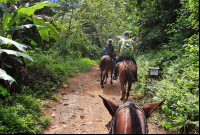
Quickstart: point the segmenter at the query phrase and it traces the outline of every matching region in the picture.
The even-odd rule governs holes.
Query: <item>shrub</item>
[[[138,78],[140,83],[132,86],[133,91],[138,93],[138,97],[141,97],[145,95],[145,99],[151,97],[154,101],[158,101],[162,99],[166,98],[166,100],[162,106],[162,109],[164,113],[162,122],[160,123],[163,127],[176,129],[177,131],[190,132],[198,132],[199,124],[199,59],[198,61],[199,55],[199,42],[198,35],[194,35],[188,39],[188,43],[185,44],[181,50],[176,48],[170,49],[165,45],[162,50],[157,51],[151,51],[148,53],[137,57],[136,59],[138,66]],[[161,67],[159,79],[150,79],[148,67],[152,67],[153,66],[157,66]]]
[[[0,133],[3,134],[22,134],[20,133],[27,134],[40,133],[41,129],[49,124],[48,121],[51,118],[47,117],[42,117],[41,111],[43,104],[41,100],[33,98],[34,97],[22,94],[17,94],[10,96],[4,100],[4,101],[0,99]]]
[[[34,55],[34,62],[30,62],[26,61],[27,67],[29,72],[33,78],[35,78],[33,81],[32,79],[30,84],[23,87],[24,91],[23,89],[24,93],[26,91],[30,94],[32,94],[39,97],[43,99],[48,98],[52,98],[50,97],[54,94],[55,90],[59,88],[62,84],[67,83],[67,78],[74,76],[79,73],[81,72],[85,72],[90,69],[91,65],[96,65],[96,62],[91,60],[88,58],[81,58],[73,59],[75,58],[69,56],[64,58],[63,56],[59,56],[57,52],[51,52],[47,51],[49,52],[40,52],[36,54],[35,52],[32,52],[32,55]],[[32,89],[28,91],[27,89]]]

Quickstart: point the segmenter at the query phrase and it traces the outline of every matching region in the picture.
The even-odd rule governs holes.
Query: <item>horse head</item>
[[[158,102],[150,103],[142,107],[141,107],[135,103],[131,102],[133,101],[128,101],[124,104],[120,106],[119,106],[115,104],[111,101],[107,99],[106,99],[99,95],[103,100],[104,105],[107,109],[112,117],[112,119],[110,122],[109,133],[112,134],[147,134],[148,132],[148,127],[146,119],[150,117],[151,114],[155,111],[157,107],[161,105],[166,99],[164,99]]]

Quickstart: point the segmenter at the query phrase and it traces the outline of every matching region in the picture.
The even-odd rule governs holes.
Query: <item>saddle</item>
[[[113,62],[115,62],[109,55],[106,55],[102,56],[102,59],[109,57],[111,58]]]
[[[123,62],[123,66],[124,64],[126,68],[126,65],[125,60],[129,60],[128,59],[124,59]],[[132,66],[133,65],[133,61],[131,60],[130,59],[131,65]],[[120,62],[119,61],[116,65],[116,68],[118,66]]]

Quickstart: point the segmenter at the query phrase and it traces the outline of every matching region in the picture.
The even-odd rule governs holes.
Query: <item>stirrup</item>
[[[114,76],[113,79],[113,80],[117,80],[119,78]]]

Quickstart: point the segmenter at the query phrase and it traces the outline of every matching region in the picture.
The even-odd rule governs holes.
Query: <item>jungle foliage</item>
[[[132,90],[137,93],[138,98],[147,98],[151,97],[155,102],[165,98],[167,99],[160,110],[164,114],[160,116],[163,122],[156,121],[161,125],[167,129],[172,128],[179,132],[186,133],[199,133],[199,0],[94,0],[54,0],[53,2],[37,0],[0,0],[0,109],[0,133],[40,133],[42,128],[48,125],[48,117],[42,117],[42,108],[45,104],[45,99],[56,98],[55,94],[62,85],[67,83],[67,78],[81,72],[89,70],[91,65],[97,64],[108,39],[113,39],[115,48],[117,51],[118,42],[124,31],[130,31],[132,37],[135,42],[135,57],[138,64],[138,76],[139,82],[133,86]],[[161,68],[159,77],[156,79],[150,79],[148,67],[154,66]]]
[[[95,2],[89,1],[83,1],[75,0],[66,1],[62,0],[51,3],[49,1],[31,0],[3,0],[0,4],[0,66],[0,105],[1,109],[0,114],[0,133],[40,133],[42,128],[48,125],[48,120],[51,118],[46,117],[42,118],[41,108],[45,105],[41,99],[45,99],[56,98],[55,93],[62,85],[67,83],[67,78],[75,75],[78,73],[87,71],[91,65],[95,65],[97,64],[95,60],[100,58],[102,54],[102,49],[106,44],[108,30],[110,34],[110,37],[123,31],[123,26],[119,29],[122,21],[118,14],[124,11],[123,6],[115,4],[115,2],[99,1]],[[113,21],[112,27],[108,28],[109,24]],[[112,8],[114,7],[119,7],[119,11]],[[84,16],[88,16],[90,18],[84,18]],[[108,7],[105,10],[104,6]],[[97,23],[101,22],[100,26]],[[104,30],[100,27],[105,27]],[[115,29],[119,30],[116,33]],[[91,14],[93,11],[95,15]],[[102,13],[100,11],[104,9]]]
[[[161,125],[167,129],[172,128],[179,132],[186,133],[199,133],[199,0],[152,0],[130,0],[126,5],[126,10],[129,14],[129,20],[133,36],[136,41],[136,46],[138,49],[136,60],[138,63],[139,77],[140,83],[139,83],[133,87],[133,91],[138,92],[138,97],[141,98],[145,95],[150,95],[145,97],[146,98],[152,97],[155,102],[165,98],[167,99],[162,106],[163,113]],[[160,76],[156,79],[151,79],[148,67],[160,67]]]

